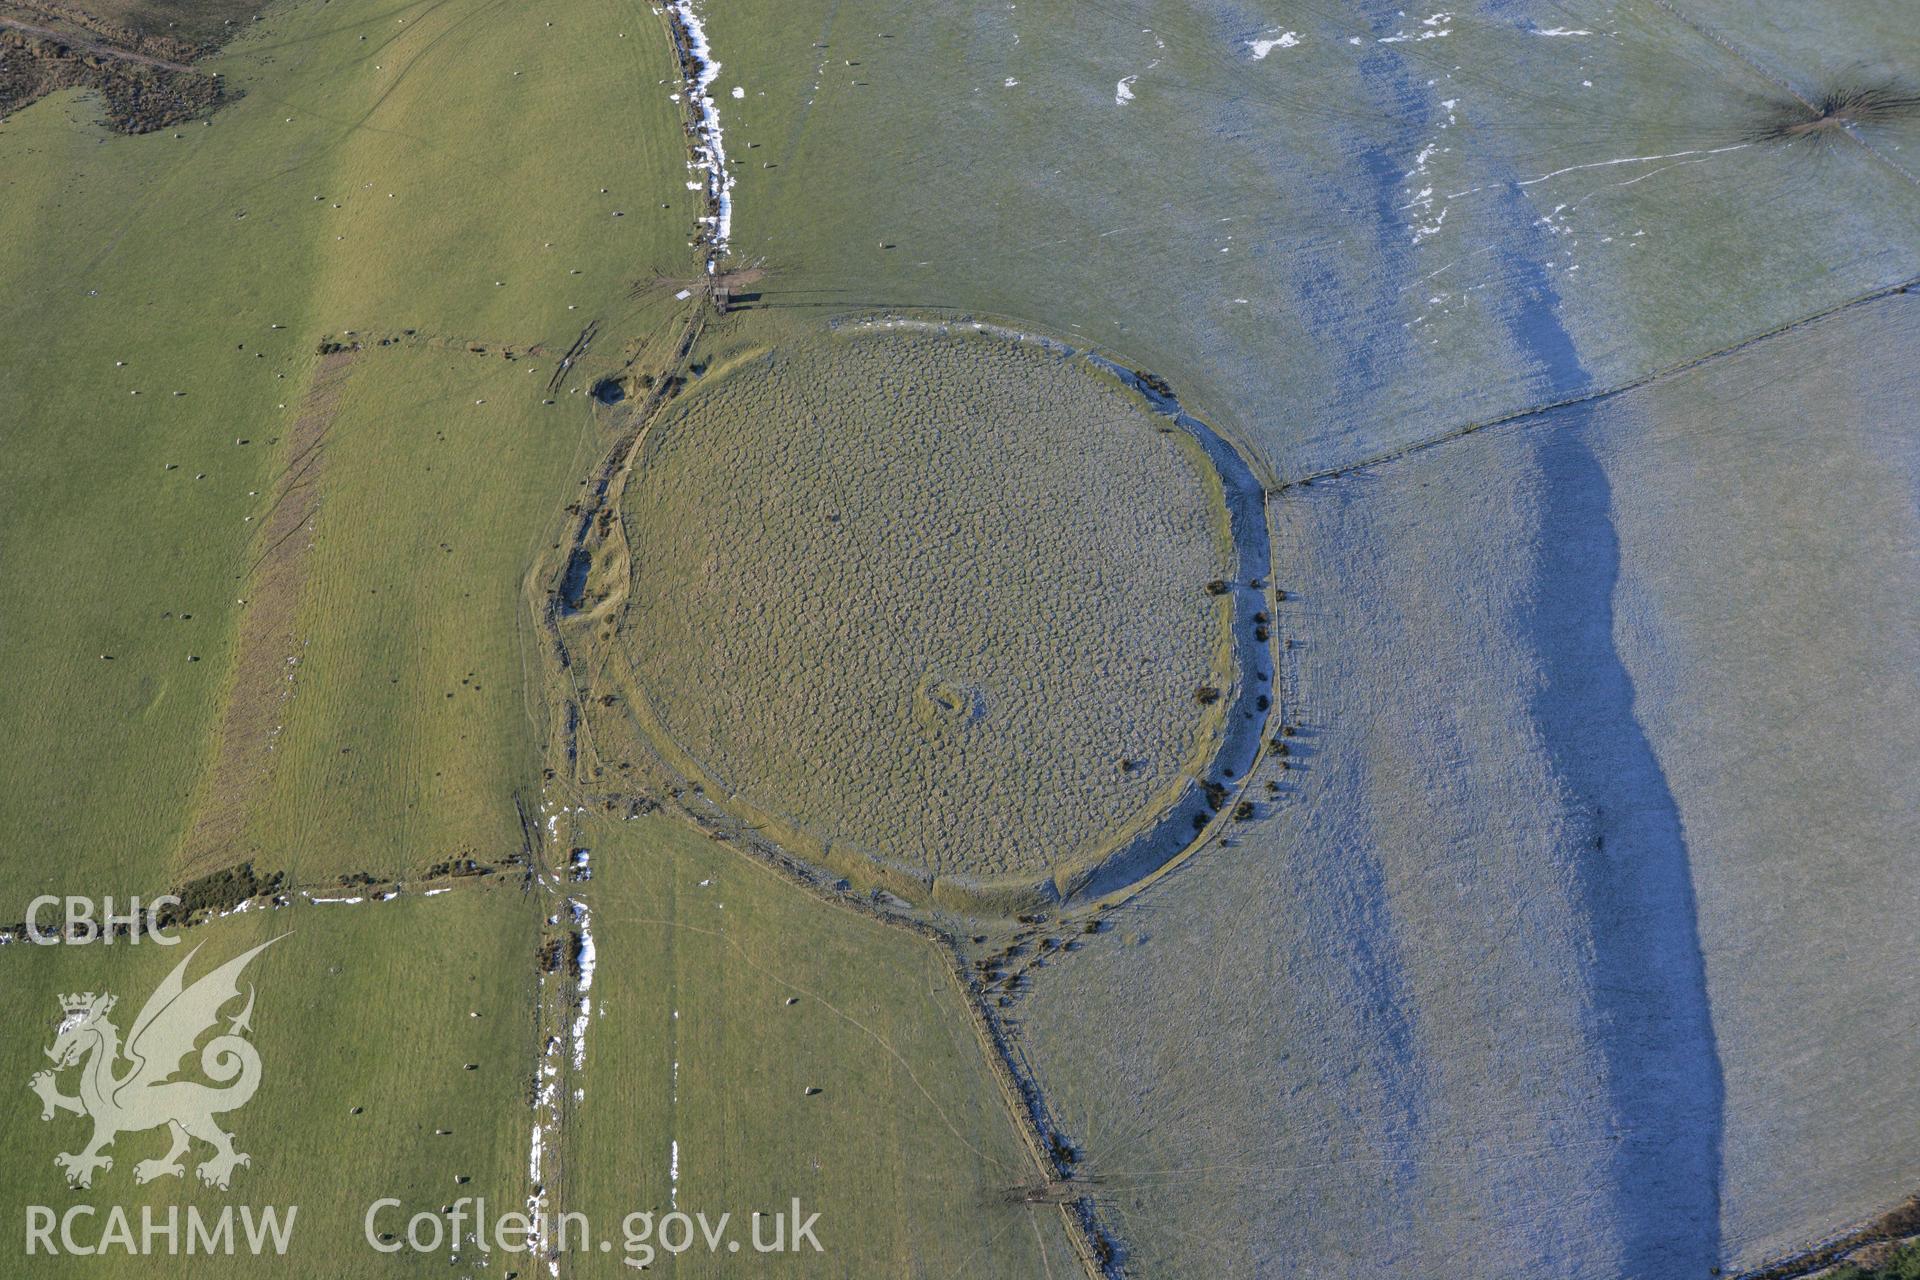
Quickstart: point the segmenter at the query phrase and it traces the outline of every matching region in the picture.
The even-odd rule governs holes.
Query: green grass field
[[[821,1251],[767,1262],[793,1274],[828,1276],[1069,1275],[1078,1271],[1056,1207],[1011,1202],[1040,1175],[1014,1129],[946,965],[933,943],[802,893],[753,858],[661,816],[630,821],[579,817],[573,839],[592,847],[593,879],[576,891],[589,904],[598,960],[583,1071],[561,1077],[584,1092],[564,1122],[566,1165],[553,1195],[558,1206],[586,1211],[596,1221],[638,1210],[749,1214],[786,1208],[794,1197],[819,1214]],[[736,1276],[755,1262],[693,1252],[672,1261],[677,1274]],[[573,1272],[584,1277],[621,1274],[614,1262],[594,1258]]]
[[[517,843],[510,793],[536,773],[525,738],[507,741],[525,702],[517,584],[597,445],[579,395],[542,405],[553,364],[591,320],[603,324],[610,360],[671,323],[672,301],[629,302],[631,283],[690,266],[683,234],[692,217],[672,105],[651,88],[672,65],[645,13],[590,3],[541,17],[451,0],[439,4],[293,4],[255,28],[215,63],[246,96],[204,125],[136,139],[103,135],[85,98],[66,94],[24,112],[0,130],[0,294],[9,336],[0,341],[0,417],[16,425],[0,508],[9,589],[47,599],[30,627],[17,613],[0,632],[8,787],[0,812],[15,873],[36,886],[153,894],[175,879],[178,855],[209,792],[242,611],[269,502],[300,462],[283,447],[308,391],[318,341],[358,332],[369,349],[350,369],[318,473],[319,509],[296,598],[302,663],[272,787],[247,798],[259,857],[315,877],[347,870],[399,871],[460,849],[496,856]],[[463,354],[472,343],[520,349],[517,364]],[[484,694],[443,706],[464,677]],[[631,104],[618,114],[591,109],[612,92]],[[412,330],[408,346],[373,345]]]
[[[600,374],[656,365],[692,304],[673,296],[696,270],[678,110],[658,81],[675,74],[660,21],[644,9],[595,2],[527,12],[476,0],[406,4],[337,0],[277,6],[211,63],[243,95],[205,123],[135,139],[107,135],[85,95],[57,94],[0,125],[0,419],[15,425],[0,495],[0,572],[10,593],[46,605],[0,624],[4,863],[21,893],[149,894],[241,859],[316,892],[346,872],[403,880],[447,860],[520,854],[542,790],[544,727],[554,708],[523,581],[551,553],[617,422],[584,394]],[[1058,1208],[1008,1202],[1036,1173],[954,984],[932,943],[804,895],[763,868],[661,819],[608,832],[600,879],[577,890],[595,908],[603,960],[581,1098],[548,1141],[549,1201],[612,1222],[667,1195],[745,1214],[785,1189],[822,1213],[826,1246],[811,1275],[1069,1272],[1075,1267]],[[165,1146],[161,1133],[124,1136],[92,1191],[66,1189],[51,1156],[78,1144],[81,1119],[43,1125],[26,1085],[55,1029],[60,991],[120,993],[122,1026],[184,948],[5,948],[31,1028],[0,1053],[20,1096],[0,1113],[10,1164],[0,1212],[17,1225],[28,1204],[301,1204],[289,1274],[318,1277],[446,1271],[447,1254],[376,1256],[362,1241],[360,1213],[379,1194],[430,1210],[469,1194],[512,1209],[530,1196],[531,1103],[565,974],[540,976],[540,940],[563,901],[506,877],[448,894],[241,914],[188,932],[211,958],[290,932],[258,961],[254,1036],[268,1072],[258,1100],[227,1120],[255,1159],[226,1194],[167,1182],[136,1188],[130,1166]],[[46,1263],[49,1274],[246,1274],[260,1263],[119,1259]],[[687,1149],[683,1185],[669,1194],[662,1153],[676,1139]],[[555,390],[556,364],[591,327],[592,343]],[[716,886],[733,914],[718,922],[694,914]],[[597,1274],[598,1257],[562,1259],[562,1275]],[[663,1040],[678,1008],[686,1042]]]
[[[445,1256],[377,1256],[364,1241],[366,1205],[386,1195],[428,1210],[468,1193],[513,1206],[523,1201],[530,1118],[525,1100],[535,983],[528,962],[539,917],[519,893],[493,890],[348,905],[307,905],[236,916],[186,932],[180,946],[9,947],[3,957],[21,1026],[0,1051],[8,1102],[0,1108],[0,1144],[10,1155],[0,1183],[0,1211],[15,1234],[34,1204],[63,1213],[76,1204],[124,1205],[138,1228],[140,1207],[192,1206],[212,1218],[225,1206],[299,1206],[285,1260],[172,1256],[36,1257],[8,1264],[33,1275],[252,1275],[264,1267],[306,1278],[445,1273]],[[196,1143],[184,1177],[137,1185],[133,1165],[166,1152],[165,1130],[122,1134],[109,1151],[115,1162],[86,1189],[70,1189],[52,1159],[56,1152],[80,1150],[90,1122],[64,1112],[45,1123],[27,1085],[60,1021],[59,995],[75,991],[113,992],[120,1000],[112,1018],[124,1036],[157,982],[197,946],[188,981],[270,938],[280,938],[248,966],[242,981],[255,992],[252,1041],[261,1055],[261,1083],[250,1104],[218,1119],[253,1162],[235,1171],[228,1192],[200,1186],[193,1168],[208,1152]],[[71,1094],[77,1073],[69,1071],[61,1087]]]

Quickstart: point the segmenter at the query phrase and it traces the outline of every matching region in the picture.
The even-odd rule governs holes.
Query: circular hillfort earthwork
[[[1220,805],[1220,755],[1259,741],[1254,689],[1242,677],[1251,650],[1234,642],[1250,614],[1266,559],[1265,524],[1236,491],[1254,483],[1230,447],[1168,403],[1157,384],[1052,342],[952,326],[890,324],[774,349],[707,376],[663,409],[649,427],[620,503],[632,573],[617,633],[643,729],[657,752],[715,803],[803,859],[921,903],[1012,909],[1138,878],[1185,847]]]

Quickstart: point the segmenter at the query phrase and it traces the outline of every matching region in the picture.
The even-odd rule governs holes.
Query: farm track
[[[275,483],[273,499],[262,518],[254,555],[243,584],[247,606],[240,623],[213,760],[205,778],[193,821],[175,858],[174,875],[183,882],[243,862],[249,856],[240,848],[251,814],[251,800],[267,788],[275,758],[273,752],[285,705],[296,693],[300,646],[296,627],[306,579],[306,566],[320,509],[326,435],[355,353],[341,350],[321,357],[288,439],[285,463]]]

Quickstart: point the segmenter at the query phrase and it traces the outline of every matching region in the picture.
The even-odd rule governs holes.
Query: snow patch
[[[1295,47],[1301,42],[1297,32],[1285,31],[1274,37],[1262,37],[1245,42],[1251,50],[1253,60],[1263,60],[1276,48],[1282,49]]]
[[[1442,11],[1423,19],[1420,25],[1424,30],[1398,32],[1391,36],[1378,39],[1378,43],[1388,44],[1444,38],[1451,34],[1451,27],[1444,25],[1452,21],[1454,13]]]
[[[573,919],[580,927],[580,944],[578,956],[579,972],[578,990],[580,994],[578,1010],[572,1025],[572,1066],[576,1071],[584,1069],[586,1053],[586,1038],[592,1012],[590,994],[597,965],[597,949],[592,932],[590,908],[577,899],[568,899]]]
[[[689,168],[705,176],[699,187],[707,193],[713,212],[699,219],[712,230],[706,266],[710,275],[717,271],[717,262],[729,252],[734,177],[728,168],[720,115],[710,89],[722,66],[714,57],[703,25],[691,0],[673,0],[667,6],[685,32],[689,58],[695,68],[689,97],[698,114],[694,136],[694,159],[689,161]]]

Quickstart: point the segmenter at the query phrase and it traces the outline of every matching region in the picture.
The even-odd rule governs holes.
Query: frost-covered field
[[[1920,578],[1910,411],[1920,359],[1915,303],[1903,296],[1860,308],[1599,406],[1543,415],[1279,497],[1276,537],[1296,569],[1281,628],[1297,640],[1291,683],[1304,738],[1280,800],[1236,848],[1214,847],[1122,910],[1118,932],[1037,984],[1025,1017],[1042,1066],[1147,1273],[1254,1274],[1286,1257],[1314,1257],[1318,1274],[1364,1276],[1446,1255],[1456,1275],[1668,1276],[1741,1269],[1793,1252],[1893,1205],[1913,1190],[1920,1091],[1910,1070],[1920,997],[1908,982],[1919,701],[1910,675],[1920,644],[1912,603]]]
[[[1822,322],[1626,400],[1598,416],[1592,445],[1611,486],[1621,566],[1615,597],[1617,651],[1634,684],[1636,716],[1671,790],[1691,870],[1715,1045],[1724,1077],[1719,1186],[1724,1254],[1733,1266],[1756,1264],[1902,1199],[1920,1183],[1920,1086],[1913,1069],[1920,1001],[1912,980],[1910,925],[1920,901],[1914,832],[1920,829],[1920,687],[1912,676],[1919,662],[1920,462],[1912,412],[1920,386],[1920,305],[1904,294]]]
[[[720,76],[729,148],[737,158],[733,251],[780,268],[765,297],[773,305],[892,302],[983,309],[1115,348],[1173,381],[1190,408],[1258,445],[1279,477],[1298,476],[1561,397],[1568,390],[1532,347],[1548,316],[1577,350],[1583,389],[1613,385],[1920,273],[1920,205],[1893,149],[1912,129],[1887,120],[1857,128],[1882,155],[1841,137],[1765,137],[1840,84],[1896,82],[1915,59],[1910,17],[1900,6],[1680,5],[1681,15],[1654,0],[1488,3],[1421,10],[1376,0],[1330,5],[1000,3],[917,7],[848,2],[707,7]]]
[[[1284,774],[1266,765],[1257,816],[1138,895],[1109,932],[1037,972],[1014,1017],[1137,1274],[1367,1274],[1446,1261],[1464,1275],[1672,1276],[1757,1265],[1888,1209],[1920,1185],[1915,1099],[1904,1077],[1915,1013],[1898,954],[1913,813],[1914,489],[1903,300],[1858,301],[1920,275],[1911,82],[1920,51],[1901,7],[1592,2],[1451,7],[1184,5],[787,8],[780,24],[718,10],[709,27],[748,92],[728,126],[743,147],[735,248],[780,264],[768,306],[891,301],[992,311],[1114,349],[1171,380],[1187,405],[1248,443],[1269,469],[1285,678],[1300,731]],[[1784,327],[1787,333],[1626,395],[1551,415],[1540,409],[1621,389]]]

